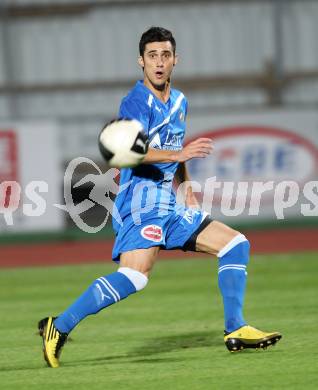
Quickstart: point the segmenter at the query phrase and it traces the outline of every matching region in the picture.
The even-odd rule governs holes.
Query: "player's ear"
[[[178,62],[179,57],[176,53],[174,57],[174,61],[173,65],[175,66]]]
[[[139,56],[138,59],[138,63],[143,69],[144,67],[144,61],[142,56]]]

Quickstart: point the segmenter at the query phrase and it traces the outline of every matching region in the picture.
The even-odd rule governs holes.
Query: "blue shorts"
[[[185,246],[189,240],[200,228],[202,221],[206,219],[208,215],[206,212],[199,210],[177,206],[175,210],[171,211],[165,216],[159,216],[158,213],[147,213],[141,221],[139,225],[135,225],[132,215],[127,216],[123,221],[123,226],[117,231],[112,254],[113,261],[119,262],[121,253],[137,249],[143,249],[158,246],[162,249],[179,249],[188,250]],[[207,223],[210,223],[211,219],[209,216]]]

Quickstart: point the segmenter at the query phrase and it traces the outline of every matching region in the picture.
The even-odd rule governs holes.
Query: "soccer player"
[[[141,122],[150,142],[150,146],[142,164],[135,168],[121,169],[120,185],[130,182],[126,189],[118,194],[115,203],[124,224],[120,224],[113,217],[113,224],[116,235],[112,259],[120,263],[117,272],[96,279],[73,304],[57,317],[48,317],[40,321],[38,325],[43,341],[44,357],[50,367],[58,367],[61,349],[72,329],[85,318],[145,288],[148,282],[149,274],[161,249],[178,249],[202,252],[217,256],[219,265],[218,274],[218,284],[223,299],[225,323],[224,340],[229,351],[237,351],[247,348],[265,348],[276,343],[282,336],[279,332],[266,333],[248,325],[243,316],[243,303],[247,274],[246,269],[249,259],[249,243],[244,235],[215,220],[198,208],[198,203],[190,186],[186,192],[186,208],[176,204],[176,197],[172,187],[174,177],[178,183],[190,180],[184,163],[194,158],[204,158],[212,152],[212,144],[210,139],[200,138],[183,147],[187,109],[187,101],[183,93],[171,87],[170,77],[178,60],[175,40],[170,31],[159,27],[152,27],[142,35],[139,45],[140,56],[138,62],[143,71],[143,80],[137,82],[135,86],[121,102],[119,116],[130,119],[136,119]]]

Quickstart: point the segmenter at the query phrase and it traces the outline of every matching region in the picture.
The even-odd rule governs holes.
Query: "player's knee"
[[[230,260],[236,259],[236,262],[243,264],[247,264],[249,260],[250,244],[248,240],[244,235],[240,233],[230,240],[218,253],[218,257],[221,261],[226,262]]]
[[[117,271],[123,274],[129,279],[136,289],[136,291],[139,291],[145,288],[148,282],[148,277],[144,274],[138,271],[128,267],[120,267]]]

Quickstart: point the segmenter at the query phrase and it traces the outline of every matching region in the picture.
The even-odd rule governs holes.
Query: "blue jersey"
[[[165,103],[158,99],[143,83],[143,81],[138,81],[133,89],[122,100],[119,112],[119,117],[130,119],[136,119],[142,123],[145,132],[149,139],[151,148],[166,150],[173,150],[177,151],[182,149],[185,133],[185,120],[187,113],[187,102],[185,96],[179,91],[171,88],[169,100]],[[154,213],[158,212],[167,213],[175,208],[176,197],[172,187],[173,178],[178,165],[177,161],[172,163],[142,164],[134,168],[129,168],[121,169],[120,178],[120,185],[123,189],[126,183],[130,184],[118,194],[115,201],[116,206],[122,219],[136,211],[146,209]],[[113,225],[116,232],[119,227],[117,221],[113,218]]]

